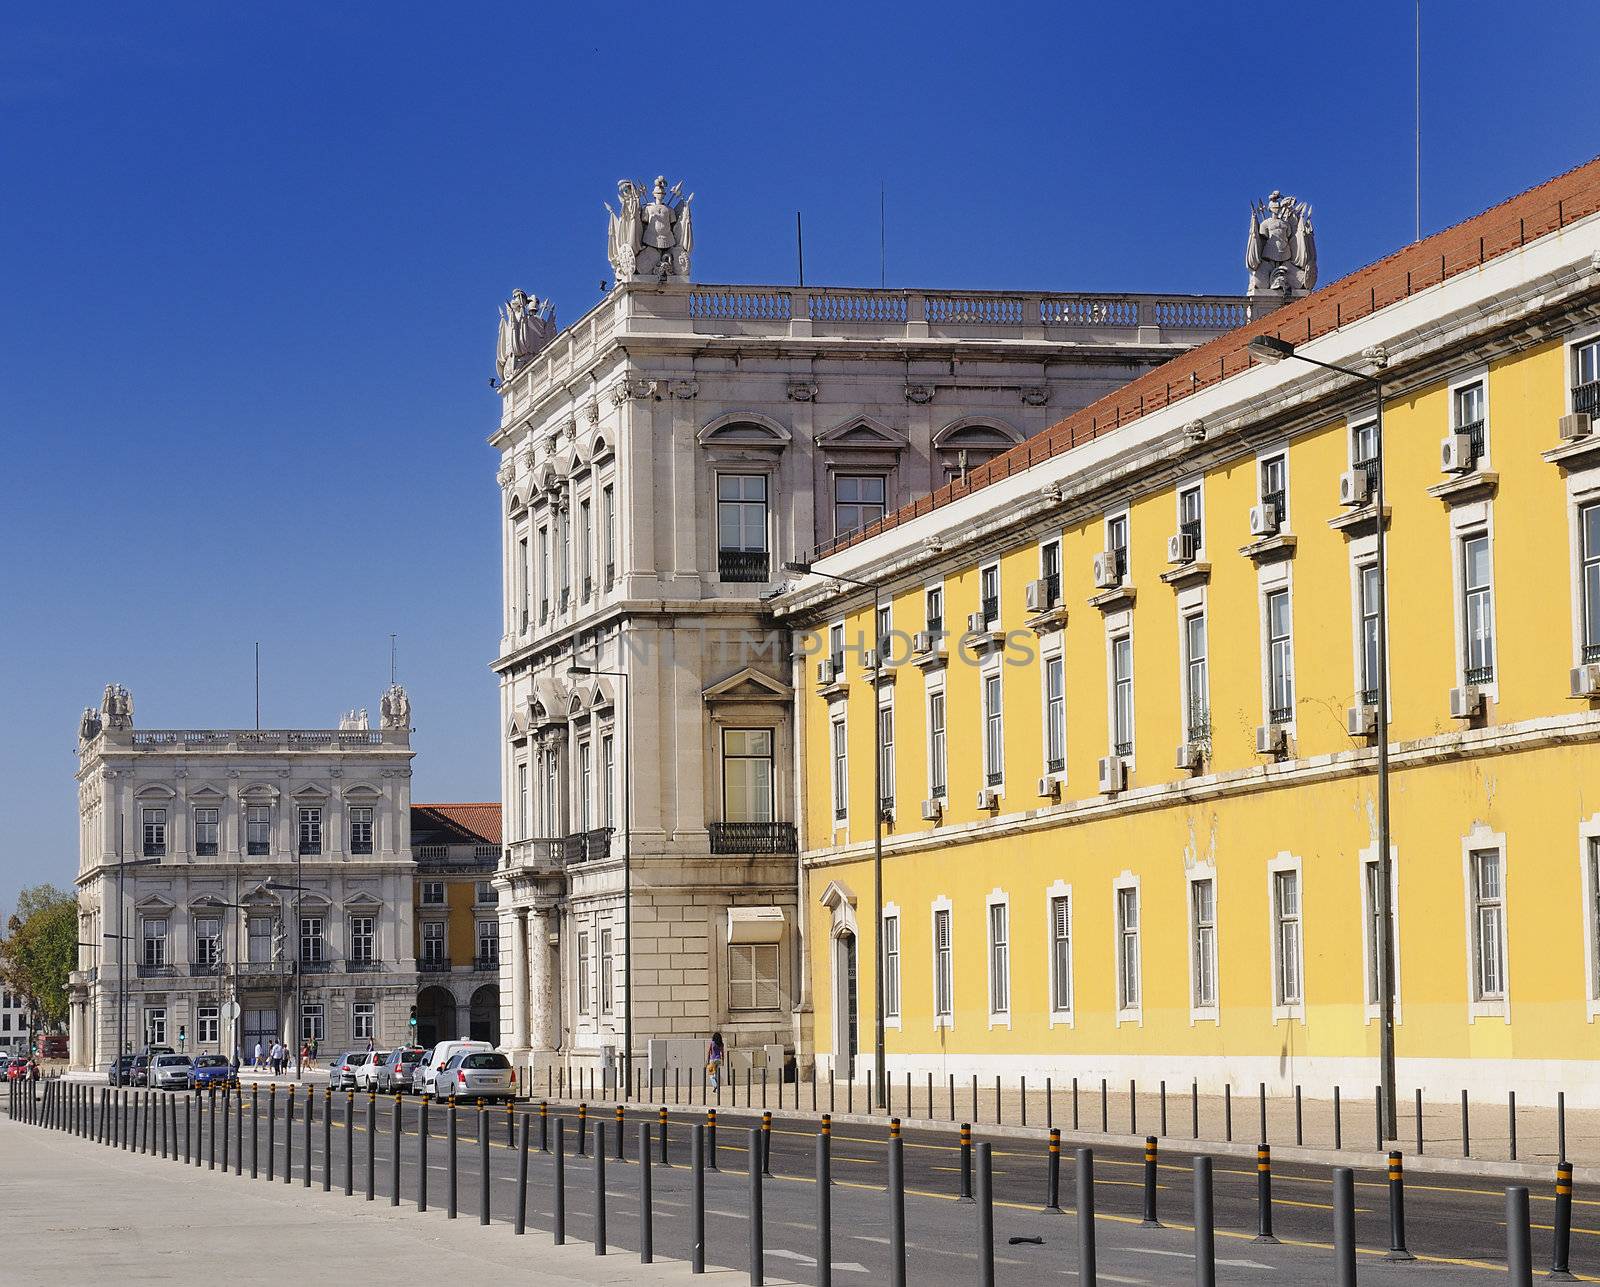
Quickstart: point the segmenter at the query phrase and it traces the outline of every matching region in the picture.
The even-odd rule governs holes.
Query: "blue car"
[[[189,1085],[193,1088],[197,1089],[209,1086],[227,1086],[231,1080],[232,1072],[230,1061],[224,1056],[219,1054],[202,1054],[194,1057],[189,1070]]]

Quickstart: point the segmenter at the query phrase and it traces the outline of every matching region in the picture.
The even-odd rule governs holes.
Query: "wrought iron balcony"
[[[1197,518],[1179,523],[1179,533],[1190,538],[1196,550],[1200,549],[1202,542],[1202,522]]]
[[[1575,413],[1583,413],[1593,415],[1600,413],[1600,381],[1593,381],[1572,387],[1571,392],[1572,408]]]
[[[612,828],[599,828],[566,836],[563,842],[563,859],[568,864],[609,857]]]
[[[1059,572],[1053,572],[1043,577],[1045,597],[1048,605],[1059,606],[1061,599],[1061,580]]]
[[[449,973],[453,967],[449,957],[424,958],[418,958],[417,967],[420,973]]]
[[[1046,774],[1058,774],[1064,772],[1065,766],[1064,757],[1058,756],[1046,758]]]
[[[1003,780],[1003,772],[1000,770],[988,770],[985,776],[986,785],[992,787],[997,787],[1001,785]]]
[[[1370,687],[1363,687],[1360,693],[1360,702],[1364,705],[1376,705],[1378,700],[1379,692],[1375,685]]]
[[[1282,490],[1275,490],[1262,493],[1261,498],[1262,504],[1272,506],[1276,515],[1278,523],[1283,525],[1286,521],[1286,493]]]
[[[480,954],[475,958],[474,969],[480,972],[497,972],[499,968],[498,954]]]
[[[1269,707],[1268,722],[1275,725],[1287,724],[1293,720],[1293,707],[1289,705]]]
[[[169,963],[140,963],[137,967],[137,976],[141,978],[162,977],[170,977],[176,974],[176,967]]]
[[[1585,643],[1582,650],[1582,659],[1585,664],[1600,662],[1600,642],[1594,643]]]
[[[1485,450],[1485,420],[1481,420],[1465,423],[1457,426],[1455,432],[1467,435],[1471,444],[1474,463],[1483,457]]]
[[[216,977],[224,971],[220,962],[215,963],[196,961],[189,964],[187,973],[192,977]],[[141,967],[141,975],[143,972],[145,967]]]
[[[770,554],[764,550],[719,549],[718,554],[719,579],[723,582],[765,583],[769,578]]]
[[[1465,668],[1463,679],[1467,685],[1486,685],[1494,682],[1494,667],[1492,663],[1485,665]]]
[[[363,958],[347,958],[344,963],[346,973],[368,973],[381,971],[383,967],[381,960],[374,957],[367,957]]]
[[[1379,479],[1380,461],[1376,458],[1355,461],[1353,468],[1365,474],[1367,490],[1369,497],[1375,497]]]
[[[1134,744],[1132,740],[1124,740],[1113,743],[1113,754],[1124,758],[1132,756],[1133,752]]]
[[[798,852],[797,831],[794,823],[773,821],[769,822],[714,822],[709,825],[710,849],[713,854],[779,855],[792,855]]]
[[[302,959],[297,966],[301,974],[324,973],[332,972],[333,962],[325,957],[316,959]]]
[[[986,622],[992,623],[997,620],[1000,614],[998,596],[986,596],[981,599],[980,610]]]

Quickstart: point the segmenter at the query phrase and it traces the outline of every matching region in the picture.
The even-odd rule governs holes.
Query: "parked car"
[[[131,1085],[132,1067],[136,1057],[131,1054],[125,1054],[116,1059],[108,1066],[107,1073],[108,1083],[113,1086],[124,1086]],[[14,1061],[13,1067],[17,1066]]]
[[[415,1066],[424,1053],[420,1048],[402,1047],[388,1052],[374,1074],[374,1081],[377,1090],[382,1093],[401,1093],[412,1089],[412,1076]]]
[[[411,1081],[410,1088],[413,1093],[421,1095],[426,1093],[424,1075],[431,1063],[434,1049],[430,1048],[423,1051],[421,1056],[411,1069]]]
[[[468,1051],[490,1051],[494,1048],[488,1042],[465,1040],[449,1040],[436,1044],[422,1068],[422,1094],[437,1095],[435,1081],[438,1073],[456,1054]]]
[[[347,1051],[340,1054],[330,1066],[329,1077],[330,1089],[355,1089],[355,1071],[366,1055],[366,1051]]]
[[[148,1070],[150,1059],[149,1054],[139,1054],[134,1057],[130,1068],[128,1085],[138,1087],[148,1085]]]
[[[190,1065],[189,1078],[189,1085],[196,1089],[209,1086],[225,1086],[229,1084],[232,1075],[231,1062],[222,1054],[202,1054],[194,1057]]]
[[[355,1090],[374,1091],[378,1089],[377,1080],[377,1072],[390,1052],[381,1050],[374,1050],[363,1053],[355,1067],[354,1080]]]
[[[492,1049],[463,1051],[454,1055],[444,1067],[436,1073],[434,1099],[442,1100],[454,1097],[470,1101],[477,1099],[511,1099],[515,1093],[512,1067],[506,1055]]]
[[[63,1034],[49,1034],[42,1036],[39,1043],[41,1058],[55,1060],[66,1060],[69,1056],[69,1044],[67,1036]]]
[[[177,1054],[156,1055],[149,1068],[148,1079],[151,1088],[167,1090],[184,1090],[189,1087],[191,1062],[189,1056]]]

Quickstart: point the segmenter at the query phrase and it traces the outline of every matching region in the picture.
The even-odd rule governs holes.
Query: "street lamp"
[[[300,905],[302,900],[298,896],[295,901],[296,922],[294,989],[294,1023],[290,1033],[297,1083],[303,1076],[302,1062],[299,1055],[301,1038],[300,1031],[303,1023],[302,1004],[302,971],[299,959],[299,942],[301,931]],[[271,893],[293,892],[299,895],[309,892],[317,892],[298,883],[284,883],[268,877],[262,886]],[[299,846],[296,845],[296,874],[299,874],[300,859]],[[290,945],[286,941],[284,954],[286,961],[289,957]]]
[[[874,1061],[879,1107],[886,1107],[885,1002],[885,982],[886,956],[883,932],[883,900],[882,857],[884,813],[882,795],[883,754],[881,713],[877,705],[884,640],[877,640],[878,647],[873,649],[872,690],[874,695],[872,712],[874,777],[873,800],[874,835],[873,840],[874,930],[876,963],[875,976]],[[876,632],[881,592],[881,584],[816,569],[811,561],[795,560],[784,563],[786,570],[801,574],[813,574],[838,583],[871,590],[873,597],[873,627]]]
[[[574,676],[607,676],[622,680],[624,714],[623,729],[622,823],[623,863],[624,961],[624,1041],[623,1068],[624,1082],[630,1094],[632,1088],[631,1065],[633,1046],[631,902],[631,784],[632,771],[631,732],[632,725],[631,692],[628,672],[583,665],[573,659],[567,673]]]
[[[1387,654],[1387,585],[1385,520],[1384,516],[1385,472],[1383,461],[1382,379],[1378,376],[1312,358],[1298,352],[1294,344],[1264,333],[1251,339],[1246,347],[1250,355],[1270,365],[1290,358],[1360,380],[1371,387],[1375,404],[1375,446],[1374,524],[1376,535],[1377,611],[1376,631],[1377,749],[1379,931],[1377,988],[1380,1012],[1380,1082],[1385,1139],[1397,1138],[1393,971],[1394,952],[1390,838],[1389,739],[1390,713]],[[1387,354],[1379,347],[1366,353],[1380,371],[1387,365]]]
[[[127,992],[125,943],[134,937],[126,933],[125,895],[125,875],[127,867],[159,864],[162,860],[160,856],[126,858],[122,852],[120,814],[118,820],[117,889],[118,920],[116,933],[104,933],[103,938],[118,940],[118,1057],[128,1052],[126,1040],[126,1012]]]

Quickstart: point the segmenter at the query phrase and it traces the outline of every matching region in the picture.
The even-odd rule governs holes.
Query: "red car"
[[[49,1034],[40,1038],[40,1054],[43,1059],[64,1060],[69,1057],[69,1044],[67,1036],[63,1034]]]
[[[30,1079],[37,1080],[39,1075],[37,1066],[29,1060],[14,1059],[9,1064],[6,1070],[6,1075],[8,1082]]]

